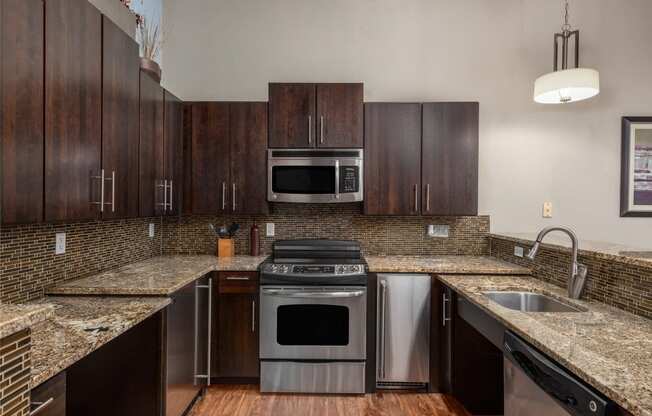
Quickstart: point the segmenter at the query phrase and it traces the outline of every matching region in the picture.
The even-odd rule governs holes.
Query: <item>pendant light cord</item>
[[[569,23],[569,0],[564,0],[564,8],[565,12],[564,17],[564,23],[562,26],[562,32],[566,33],[571,31],[571,26]]]

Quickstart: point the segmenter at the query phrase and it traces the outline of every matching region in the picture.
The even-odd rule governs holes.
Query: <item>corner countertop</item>
[[[488,256],[443,255],[441,256],[365,256],[370,272],[383,273],[435,273],[458,274],[508,274],[512,275],[527,274],[531,274],[530,270],[524,267]]]
[[[41,305],[22,305],[0,304],[0,340],[6,337],[30,327],[52,316],[53,308],[49,306]]]
[[[566,368],[636,416],[652,416],[652,321],[593,301],[568,300],[563,289],[527,276],[453,276],[439,275],[440,280]],[[505,308],[490,300],[480,292],[493,290],[502,291],[516,290],[542,293],[556,298],[565,303],[573,304],[585,308],[588,312],[562,313],[526,313]]]
[[[51,318],[35,325],[32,329],[32,389],[62,371],[128,330],[166,307],[171,302],[169,298],[163,297],[134,298],[128,297],[46,297],[28,304],[33,307],[46,307],[53,311]]]
[[[238,256],[227,258],[220,258],[208,255],[177,255],[157,257],[124,266],[115,270],[61,284],[47,289],[45,294],[54,295],[115,295],[138,296],[168,296],[206,274],[213,271],[256,271],[261,262],[265,260],[266,256]]]
[[[267,256],[238,256],[227,258],[220,258],[209,255],[176,255],[157,257],[125,266],[115,270],[61,284],[47,289],[46,293],[50,295],[82,295],[168,296],[211,271],[256,271]],[[475,274],[530,274],[529,269],[488,256],[461,256],[365,256],[371,272]]]

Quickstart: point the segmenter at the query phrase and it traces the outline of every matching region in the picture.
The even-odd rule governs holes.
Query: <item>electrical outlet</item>
[[[57,255],[64,254],[66,251],[66,233],[56,233],[55,241],[55,254]]]
[[[514,255],[518,257],[524,257],[524,248],[519,246],[514,246]]]
[[[446,225],[428,225],[427,231],[427,235],[432,238],[448,238],[449,236],[450,230],[450,226]]]
[[[544,202],[543,207],[543,218],[552,218],[553,214],[553,211],[552,202]]]
[[[275,224],[273,223],[266,223],[266,236],[269,237],[274,237],[275,235]]]
[[[154,223],[150,223],[148,232],[149,238],[154,238],[155,236],[155,225]]]

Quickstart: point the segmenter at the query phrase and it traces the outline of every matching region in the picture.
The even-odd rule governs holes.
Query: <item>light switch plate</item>
[[[427,231],[427,235],[432,238],[448,238],[450,233],[450,226],[446,225],[429,225]]]
[[[56,233],[55,241],[55,255],[65,254],[66,250],[66,233]]]
[[[274,237],[275,235],[275,224],[273,223],[266,223],[266,236],[269,237]]]
[[[150,223],[149,225],[149,229],[148,234],[150,238],[154,238],[155,234],[155,225],[154,223]]]
[[[519,246],[514,246],[514,255],[518,257],[524,257],[524,248]]]
[[[552,218],[553,214],[553,209],[552,202],[544,202],[543,207],[543,214],[542,212],[543,218]]]

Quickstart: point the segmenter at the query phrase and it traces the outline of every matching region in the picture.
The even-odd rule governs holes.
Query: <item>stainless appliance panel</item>
[[[306,203],[346,203],[363,201],[364,189],[364,182],[363,149],[298,150],[288,149],[281,151],[277,149],[268,149],[268,178],[267,182],[268,194],[268,201],[273,202]],[[324,193],[290,193],[276,192],[273,187],[274,167],[333,167],[332,184],[332,192]],[[357,192],[347,192],[341,185],[346,179],[346,174],[341,177],[341,172],[355,166],[357,173],[356,181],[358,185]],[[342,156],[337,156],[338,151],[352,155]],[[273,156],[279,153],[283,156]]]
[[[365,362],[331,362],[323,363],[284,361],[263,362],[261,363],[260,392],[281,392],[290,393],[294,392],[309,393],[332,393],[365,394]]]
[[[388,383],[427,383],[429,379],[430,333],[430,309],[431,277],[427,275],[393,274],[378,274],[377,279],[378,312],[377,335],[377,380],[380,385]]]
[[[364,360],[366,356],[366,315],[367,295],[366,286],[341,286],[329,287],[312,286],[308,287],[294,286],[265,286],[260,288],[260,331],[260,359],[280,359],[299,360],[303,359],[326,360]]]
[[[508,359],[504,357],[504,416],[538,416],[542,415],[551,416],[567,416],[570,414],[558,404],[521,370]]]
[[[195,374],[195,345],[196,313],[197,303],[195,283],[193,282],[172,295],[172,302],[168,307],[167,324],[166,389],[165,412],[166,416],[179,416],[183,414],[198,394],[203,386],[196,383]]]

